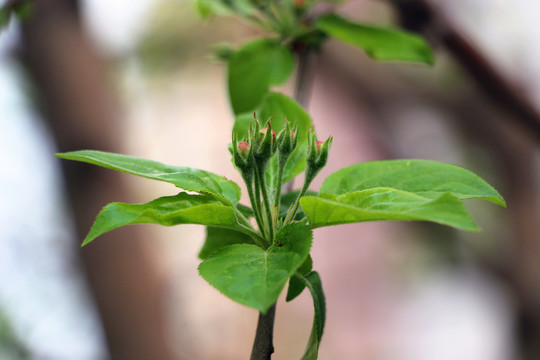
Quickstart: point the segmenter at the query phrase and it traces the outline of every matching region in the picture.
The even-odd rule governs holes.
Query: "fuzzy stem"
[[[276,224],[278,219],[279,215],[281,196],[282,185],[284,170],[286,162],[286,158],[285,161],[278,161],[278,173],[274,199],[273,204],[277,211],[276,212],[275,218],[274,220]]]
[[[300,198],[306,193],[311,182],[311,180],[306,179],[305,183],[297,197],[294,204],[293,205],[289,210],[287,215],[283,223],[284,225],[292,221],[294,218],[298,209],[299,203]]]
[[[250,182],[249,184],[244,178],[245,183],[246,181],[248,195],[250,199],[257,224],[259,228],[259,231],[264,234],[264,226],[262,221],[258,198],[256,197],[256,193],[258,196],[258,182],[255,175],[255,194],[254,192]]]
[[[266,184],[264,171],[258,168],[256,172],[259,179],[260,190],[262,195],[263,201],[264,212],[266,216],[268,241],[269,240],[272,244],[273,240],[273,235],[274,225],[273,221],[272,210],[269,200]]]

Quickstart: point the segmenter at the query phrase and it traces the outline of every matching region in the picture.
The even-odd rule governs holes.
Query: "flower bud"
[[[329,137],[325,142],[316,140],[316,136],[313,130],[308,134],[308,139],[309,147],[308,152],[306,158],[307,163],[306,170],[306,177],[310,182],[314,178],[321,169],[326,165],[328,158],[329,149],[331,146],[333,138]]]
[[[246,142],[242,141],[244,142],[239,142],[237,147],[239,152],[243,157],[247,158],[250,149],[250,145]]]
[[[279,162],[286,162],[287,159],[293,151],[297,145],[297,141],[296,132],[290,128],[289,122],[285,119],[285,126],[279,134],[277,142],[278,146]]]
[[[253,171],[253,155],[250,144],[244,141],[238,142],[237,134],[233,134],[233,145],[232,143],[233,161],[234,165],[239,169],[243,176],[247,179],[251,179]]]
[[[275,131],[271,129],[272,138],[272,142],[275,143],[276,141],[276,135]],[[260,132],[261,135],[265,136],[267,131],[269,130],[267,129],[269,128],[265,127],[261,129]]]
[[[257,132],[258,126],[254,128],[253,134],[256,138],[254,142],[254,147],[253,152],[255,160],[257,164],[261,169],[265,169],[268,162],[271,157],[274,153],[276,149],[276,136],[275,131],[272,130],[269,120],[266,127],[258,131]]]

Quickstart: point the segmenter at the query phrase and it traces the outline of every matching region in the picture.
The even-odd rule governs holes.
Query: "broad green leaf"
[[[288,79],[294,68],[295,64],[295,60],[291,51],[286,47],[273,40],[267,39],[261,39],[249,43],[239,50],[234,53],[229,62],[228,69],[228,86],[231,105],[234,113],[238,115],[247,112],[254,111],[272,86],[281,84]]]
[[[200,259],[204,260],[208,258],[211,254],[229,245],[238,244],[253,244],[253,241],[251,237],[241,232],[235,230],[222,228],[211,227],[207,227],[207,234],[205,242],[203,246],[198,255]]]
[[[286,301],[289,302],[291,301],[301,294],[306,287],[304,282],[297,276],[292,276],[289,281],[288,292],[287,290]],[[298,275],[307,276],[312,270],[313,266],[313,262],[311,256],[308,257],[301,266],[297,270]]]
[[[505,207],[505,201],[497,191],[477,175],[463,168],[449,164],[423,160],[389,160],[360,163],[340,170],[330,175],[323,183],[320,192],[338,195],[356,191],[379,187],[387,187],[414,193],[434,199],[444,193],[448,192],[460,199],[483,199]]]
[[[479,229],[472,219],[461,201],[450,193],[445,193],[434,199],[429,198],[405,191],[388,188],[375,188],[366,190],[358,191],[337,196],[322,193],[320,197],[303,197],[300,202],[312,228],[350,223],[383,220],[409,220],[430,221],[468,231],[478,231]]]
[[[234,208],[223,204],[208,195],[193,195],[182,192],[175,196],[162,197],[147,203],[141,204],[111,203],[105,206],[98,215],[90,231],[84,241],[83,246],[89,243],[99,236],[103,234],[125,225],[150,223],[168,226],[183,224],[196,224],[241,230],[245,229],[238,223]]]
[[[318,352],[320,341],[321,341],[324,329],[326,317],[326,307],[325,298],[320,278],[317,272],[312,272],[306,276],[300,276],[296,275],[304,284],[309,289],[313,299],[314,309],[314,320],[312,329],[305,352],[301,360],[316,360],[318,356]]]
[[[235,204],[239,201],[241,194],[240,188],[233,182],[210,172],[186,167],[182,167],[167,165],[153,161],[130,156],[106,152],[90,150],[83,150],[66,153],[56,154],[57,157],[65,159],[80,161],[123,172],[151,179],[167,182],[172,184],[184,190],[209,194],[226,203],[230,203]]]
[[[384,28],[354,23],[334,14],[331,14],[320,17],[314,26],[331,36],[339,40],[362,49],[373,59],[384,61],[395,61],[418,62],[428,64],[434,64],[434,58],[430,48],[423,38],[415,34],[396,29]]]
[[[276,243],[266,250],[254,245],[244,244],[231,245],[223,248],[212,254],[200,264],[199,271],[202,277],[218,290],[236,302],[249,306],[265,313],[271,305],[275,303],[278,297],[287,281],[303,263],[308,256],[312,240],[312,233],[308,226],[301,223],[293,223],[285,226],[276,233]]]

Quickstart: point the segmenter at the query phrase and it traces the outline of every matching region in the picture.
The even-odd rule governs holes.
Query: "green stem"
[[[243,228],[238,230],[250,236],[255,242],[259,247],[266,249],[270,244],[265,241],[264,237],[261,236],[259,232],[258,232],[254,229],[249,221],[241,212],[236,209],[235,208],[237,217],[244,224],[240,224]]]
[[[312,180],[307,178],[299,194],[294,203],[290,208],[284,221],[283,224],[284,225],[292,221],[294,218],[298,209],[299,203],[300,198],[304,196]]]
[[[257,176],[255,176],[255,194],[253,191],[253,187],[251,186],[251,182],[248,183],[245,178],[244,180],[247,186],[248,195],[250,199],[257,224],[259,228],[259,231],[264,234],[265,228],[264,230],[264,225],[263,223],[259,205],[259,200],[256,196],[256,193],[258,196],[258,185]]]
[[[279,216],[280,203],[281,199],[281,193],[283,178],[284,170],[287,158],[285,161],[278,161],[278,173],[274,199],[274,206],[277,210],[276,212],[276,216],[274,220],[276,224]]]
[[[273,233],[274,227],[272,211],[269,200],[268,193],[265,180],[265,176],[264,172],[262,168],[257,167],[256,174],[258,176],[261,194],[262,194],[264,211],[266,216],[267,228],[267,235],[268,235],[267,239],[271,242],[273,242]]]

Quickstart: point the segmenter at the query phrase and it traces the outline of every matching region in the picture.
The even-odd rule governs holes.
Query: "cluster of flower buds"
[[[329,150],[331,146],[333,138],[329,137],[326,141],[318,141],[313,128],[308,134],[308,146],[309,146],[306,158],[307,162],[306,171],[306,181],[311,181],[317,174],[327,163]]]
[[[252,174],[255,164],[259,170],[264,172],[271,157],[277,152],[280,164],[284,166],[286,161],[297,145],[297,135],[296,137],[297,127],[292,129],[288,121],[285,121],[285,126],[278,134],[273,130],[269,119],[263,129],[256,119],[251,125],[245,137],[241,142],[237,135],[233,133],[233,160],[236,167],[242,171],[242,173],[247,175]]]

